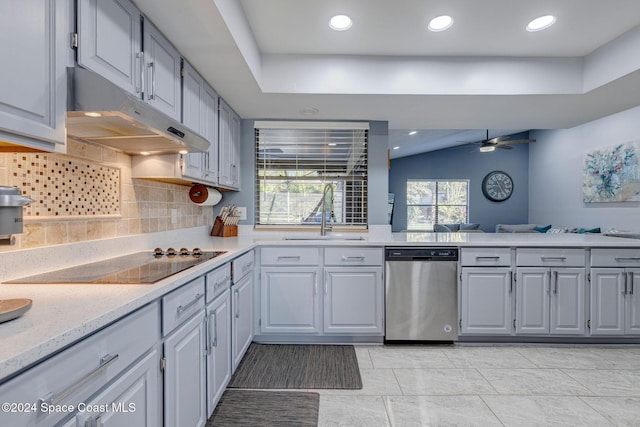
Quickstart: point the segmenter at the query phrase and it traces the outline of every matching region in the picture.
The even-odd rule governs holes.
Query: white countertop
[[[3,281],[122,255],[121,247],[126,247],[132,253],[158,246],[167,247],[178,238],[188,247],[199,247],[204,250],[225,250],[227,253],[151,285],[44,285],[0,284],[0,299],[27,298],[33,300],[33,307],[20,318],[0,324],[0,379],[9,377],[137,309],[157,299],[172,290],[246,251],[259,245],[318,246],[375,246],[416,245],[502,247],[526,246],[535,247],[640,247],[640,240],[593,235],[561,234],[557,235],[517,233],[398,233],[372,232],[362,240],[283,240],[283,233],[259,232],[235,238],[209,237],[207,227],[153,235],[143,235],[38,249],[0,252],[0,281]],[[78,259],[77,253],[83,253],[83,258]]]

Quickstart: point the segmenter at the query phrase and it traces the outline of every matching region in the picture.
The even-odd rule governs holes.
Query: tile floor
[[[517,346],[488,346],[456,345],[449,346],[357,346],[356,350],[363,383],[363,390],[310,390],[320,393],[319,426],[375,427],[380,426],[593,426],[640,426],[640,347],[549,346],[539,345]]]

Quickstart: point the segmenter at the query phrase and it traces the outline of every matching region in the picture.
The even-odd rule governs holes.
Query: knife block
[[[224,237],[236,237],[238,234],[238,229],[237,225],[225,225],[220,217],[216,217],[214,223],[213,227],[210,234],[211,236]]]

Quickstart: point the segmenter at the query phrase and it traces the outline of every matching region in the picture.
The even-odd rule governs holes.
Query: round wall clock
[[[508,174],[502,171],[492,171],[483,178],[482,185],[482,192],[487,199],[498,202],[505,201],[512,195],[513,189],[513,180]]]

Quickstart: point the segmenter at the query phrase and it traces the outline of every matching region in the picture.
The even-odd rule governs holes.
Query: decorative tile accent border
[[[13,155],[12,170],[13,183],[20,188],[23,194],[37,201],[24,209],[25,219],[33,217],[39,218],[58,217],[89,217],[112,216],[120,214],[121,186],[120,169],[95,163],[47,154],[18,153]]]

